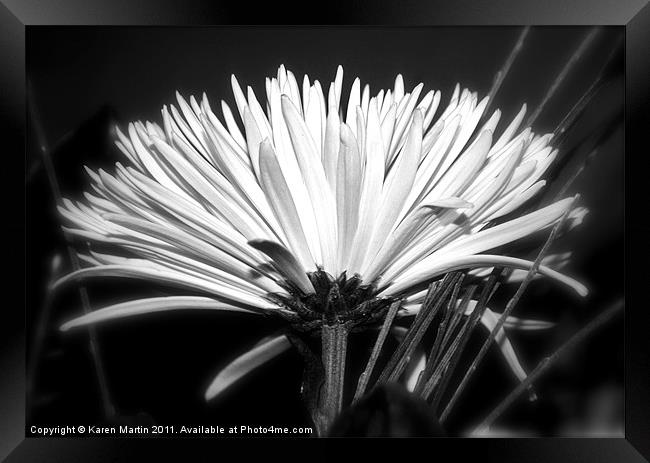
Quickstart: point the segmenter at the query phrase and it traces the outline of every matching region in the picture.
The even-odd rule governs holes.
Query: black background
[[[359,28],[316,27],[260,28],[234,27],[179,28],[153,27],[31,27],[27,35],[27,77],[48,143],[58,147],[54,163],[65,195],[77,196],[86,183],[81,165],[110,167],[121,155],[110,144],[110,121],[124,126],[133,119],[159,120],[161,105],[174,102],[175,89],[186,95],[207,92],[214,108],[222,98],[234,108],[229,77],[232,72],[263,99],[263,78],[275,73],[279,64],[285,64],[301,80],[303,72],[326,83],[332,79],[338,63],[344,65],[346,89],[356,75],[373,90],[391,87],[396,73],[402,72],[408,89],[420,82],[443,93],[441,106],[447,103],[456,82],[485,95],[522,29],[517,27]],[[284,355],[243,380],[212,404],[206,405],[201,396],[217,370],[278,325],[246,315],[207,315],[198,314],[148,317],[107,325],[97,330],[113,402],[124,416],[145,412],[158,424],[201,424],[310,425],[299,401],[300,359],[294,354]],[[552,335],[514,335],[525,366],[530,367],[623,292],[623,131],[619,125],[570,192],[580,192],[591,213],[572,238],[557,244],[576,253],[569,271],[587,284],[593,293],[582,302],[558,288],[536,282],[524,302],[525,314],[561,322]],[[57,295],[47,327],[48,334],[39,363],[26,424],[43,425],[101,421],[102,412],[84,333],[58,334],[56,326],[81,311],[73,290]],[[580,350],[540,384],[541,398],[537,405],[521,404],[503,418],[504,425],[541,435],[557,435],[566,421],[583,413],[584,397],[601,386],[611,385],[622,394],[622,323],[619,319]],[[495,106],[502,109],[501,129],[525,101],[533,108],[589,29],[578,27],[535,27],[528,36],[524,48],[497,97]],[[52,201],[37,157],[33,126],[28,124],[27,266],[28,272],[27,325],[32,334],[39,321],[50,258],[63,250]],[[551,131],[594,79],[622,32],[619,28],[605,28],[537,121],[536,131]],[[572,151],[582,138],[602,129],[604,122],[622,123],[623,84],[621,75],[593,101],[562,149],[569,162],[549,188],[549,198],[585,156],[585,148]],[[486,373],[476,378],[453,423],[457,432],[487,412],[515,383],[497,355],[485,363]],[[91,300],[99,305],[150,291],[138,285],[123,283],[91,288]],[[28,355],[34,337],[28,336]]]

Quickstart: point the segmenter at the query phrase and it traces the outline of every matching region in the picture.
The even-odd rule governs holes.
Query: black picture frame
[[[650,458],[650,339],[644,331],[650,326],[650,313],[644,303],[650,245],[647,237],[650,227],[643,222],[648,195],[646,175],[650,173],[649,143],[648,138],[650,91],[650,7],[645,0],[582,0],[537,2],[533,0],[455,1],[358,1],[352,2],[334,1],[309,9],[304,5],[279,5],[274,2],[254,7],[244,2],[232,5],[208,0],[145,0],[136,2],[101,0],[3,0],[0,6],[0,54],[3,65],[0,71],[0,122],[6,167],[2,169],[5,203],[5,291],[6,296],[0,330],[0,456],[11,462],[63,461],[67,462],[152,460],[154,454],[215,457],[227,446],[246,447],[236,440],[185,439],[181,440],[40,438],[25,439],[25,360],[24,293],[15,289],[25,287],[24,251],[25,208],[15,191],[22,191],[22,174],[17,176],[25,145],[25,28],[35,25],[148,25],[268,24],[271,20],[281,24],[292,24],[471,25],[622,25],[626,29],[625,50],[626,89],[625,113],[626,177],[625,268],[612,270],[625,273],[626,306],[625,325],[625,439],[438,439],[431,447],[432,455],[452,455],[460,461],[473,457],[495,461],[640,462]]]

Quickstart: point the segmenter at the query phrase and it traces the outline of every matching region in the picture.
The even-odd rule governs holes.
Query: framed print
[[[642,461],[650,455],[647,317],[643,301],[647,252],[644,222],[650,9],[643,2],[540,5],[517,2],[476,2],[331,5],[321,17],[284,15],[204,2],[87,3],[30,1],[2,6],[5,69],[2,82],[7,160],[23,159],[24,182],[6,166],[8,214],[6,333],[3,338],[2,455],[10,461],[130,461],[161,452],[166,456],[205,455],[246,445],[248,439],[280,446],[286,439],[314,444],[369,437],[374,442],[420,442],[448,455],[519,461],[534,454],[536,461]]]

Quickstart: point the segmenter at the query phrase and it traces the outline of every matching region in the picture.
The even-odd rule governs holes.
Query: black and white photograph
[[[629,246],[637,242],[637,265],[649,251],[637,236],[644,228],[626,221],[643,211],[644,196],[630,203],[631,158],[647,157],[647,150],[630,152],[629,113],[649,100],[630,100],[631,38],[624,24],[542,24],[233,25],[48,24],[24,28],[24,221],[24,376],[22,404],[24,442],[93,442],[193,441],[300,440],[355,438],[466,438],[468,442],[529,442],[560,437],[586,446],[629,441],[631,419],[647,423],[648,408],[630,406],[631,371],[643,372],[642,350],[630,357],[630,311],[643,311],[645,270],[630,270]],[[6,461],[78,461],[27,455],[27,449]],[[633,442],[631,461],[643,461],[643,449]],[[76,456],[84,461],[132,461],[125,454],[113,460]],[[647,87],[647,64],[633,67]],[[637,167],[635,192],[648,190],[638,180],[644,167]],[[634,390],[646,397],[645,378]],[[638,301],[629,305],[630,286]]]
[[[244,418],[273,426],[312,427],[315,434],[368,435],[557,435],[622,433],[621,324],[617,317],[573,351],[562,352],[538,381],[530,376],[537,362],[604,311],[622,310],[622,274],[611,273],[621,263],[623,218],[622,35],[618,28],[419,28],[415,29],[225,28],[176,29],[37,29],[26,47],[34,159],[28,194],[30,256],[42,266],[45,309],[27,313],[38,351],[29,351],[29,417],[39,424],[90,416],[129,424],[179,422],[233,425]],[[69,120],[86,116],[77,128]]]

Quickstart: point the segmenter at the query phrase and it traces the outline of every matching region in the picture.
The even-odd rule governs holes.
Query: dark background
[[[122,156],[110,145],[110,122],[123,125],[134,119],[159,120],[162,104],[173,103],[175,89],[186,95],[208,93],[214,109],[223,98],[234,108],[229,77],[232,72],[262,99],[264,76],[273,75],[282,62],[300,79],[305,72],[325,83],[333,78],[338,63],[345,68],[344,88],[358,75],[373,91],[392,86],[395,74],[402,72],[408,89],[420,82],[443,92],[441,110],[457,81],[484,96],[520,33],[517,27],[382,28],[231,28],[29,27],[27,37],[27,69],[30,94],[49,145],[56,147],[55,166],[65,195],[77,196],[85,184],[82,165],[109,167]],[[288,354],[250,375],[209,406],[202,399],[203,392],[220,367],[274,329],[267,321],[244,315],[166,315],[110,324],[97,330],[113,403],[124,416],[144,412],[159,424],[197,424],[310,425],[299,401],[300,358]],[[66,258],[44,172],[38,160],[33,124],[28,124],[27,195],[27,283],[28,369],[35,365],[26,424],[75,424],[102,421],[102,411],[85,333],[61,335],[55,330],[61,322],[81,312],[75,291],[57,294],[46,320],[43,316],[43,303],[51,258],[56,252]],[[575,256],[569,272],[584,281],[593,290],[588,300],[580,301],[556,287],[537,282],[529,292],[520,313],[561,322],[551,335],[524,334],[512,336],[528,369],[623,292],[623,131],[618,125],[570,192],[579,191],[591,211],[582,227],[558,245],[574,250]],[[521,403],[501,420],[508,429],[543,435],[566,433],[577,426],[583,434],[591,431],[585,423],[591,398],[605,394],[622,421],[622,324],[620,320],[591,340],[539,384],[540,400],[534,404]],[[493,105],[502,109],[501,129],[525,101],[533,108],[589,29],[579,27],[533,27],[521,52]],[[596,76],[623,31],[619,28],[604,28],[537,121],[536,131],[552,131]],[[589,150],[580,140],[594,133],[602,133],[609,120],[622,124],[623,74],[596,97],[562,148],[567,164],[549,189],[550,198]],[[458,430],[485,415],[515,384],[497,354],[484,364],[484,374],[476,377],[451,423]],[[124,283],[91,287],[91,301],[97,305],[150,290]],[[42,351],[33,349],[37,326],[45,326]]]

